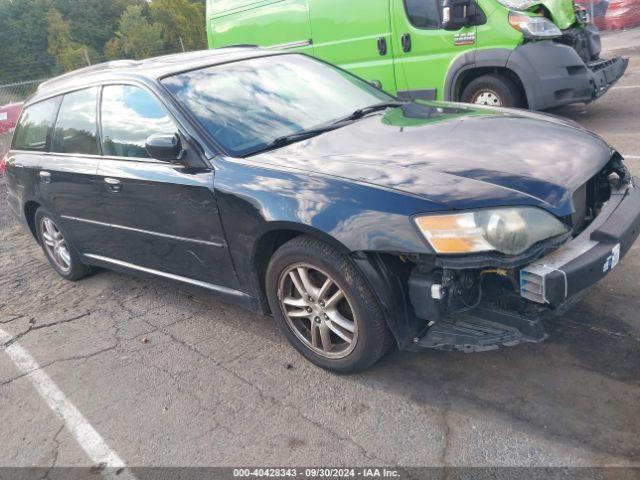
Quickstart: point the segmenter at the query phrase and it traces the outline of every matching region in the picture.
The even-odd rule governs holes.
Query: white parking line
[[[640,159],[640,155],[621,155],[626,159]]]
[[[135,480],[135,476],[130,471],[120,457],[108,446],[100,435],[84,417],[81,413],[65,396],[48,375],[44,372],[36,361],[27,350],[20,346],[16,341],[5,347],[5,351],[19,370],[28,378],[48,405],[62,420],[80,446],[95,464],[103,464],[106,468],[101,472],[106,478]],[[4,330],[0,328],[0,344],[6,344],[14,338]]]
[[[612,90],[623,89],[629,89],[640,88],[640,85],[632,85],[628,86],[615,86],[611,88]]]

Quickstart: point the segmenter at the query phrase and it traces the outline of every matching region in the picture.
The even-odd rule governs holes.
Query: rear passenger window
[[[414,27],[424,29],[436,29],[440,27],[440,15],[439,11],[440,7],[440,0],[405,0],[405,6],[408,18]]]
[[[145,147],[146,139],[153,134],[172,134],[177,133],[178,129],[161,104],[152,94],[138,87],[123,85],[104,86],[102,97],[102,104],[101,109],[103,154],[109,156],[149,158]]]
[[[40,151],[44,151],[46,147],[48,133],[53,123],[56,110],[59,102],[59,98],[54,98],[30,106],[25,109],[16,128],[12,148],[17,150]]]
[[[95,155],[99,154],[97,135],[96,104],[97,104],[98,88],[91,88],[74,92],[64,95],[57,118],[52,141],[51,151],[61,153],[71,153]]]

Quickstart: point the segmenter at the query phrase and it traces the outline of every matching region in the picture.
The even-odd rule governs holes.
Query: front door
[[[99,260],[171,278],[216,286],[237,289],[237,283],[220,220],[214,189],[214,171],[198,158],[196,150],[188,150],[189,166],[159,161],[149,158],[145,148],[146,138],[155,133],[178,133],[179,128],[155,96],[141,87],[129,85],[111,85],[103,87],[101,105],[101,125],[103,157],[100,162],[97,179],[109,228],[109,250],[99,255]]]
[[[393,14],[393,39],[396,56],[395,67],[399,96],[409,98],[434,99],[444,99],[444,86],[447,72],[454,59],[465,52],[476,48],[476,26],[466,27],[456,31],[447,31],[441,28],[441,14],[442,4],[441,0],[392,0]]]
[[[310,8],[311,28],[313,36],[313,52],[314,56],[341,67],[389,92],[395,92],[396,86],[393,63],[394,59],[391,31],[390,0],[310,0]]]

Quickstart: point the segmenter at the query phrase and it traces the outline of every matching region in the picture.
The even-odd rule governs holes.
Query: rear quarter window
[[[52,127],[59,102],[59,98],[54,98],[31,105],[25,109],[16,128],[13,141],[12,149],[32,151],[45,151],[47,146],[47,141],[49,132]]]

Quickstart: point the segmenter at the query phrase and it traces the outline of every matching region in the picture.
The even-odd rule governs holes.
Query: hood
[[[562,30],[566,29],[572,26],[576,20],[573,0],[541,0],[527,8],[527,11],[535,12],[539,11],[541,6],[545,8],[548,11],[551,18],[555,25]]]
[[[570,215],[573,209],[571,201],[573,192],[597,173],[610,160],[611,150],[603,140],[572,122],[555,117],[525,111],[471,106],[440,102],[410,104],[365,117],[348,125],[313,138],[252,157],[255,161],[363,182],[423,197],[438,205],[437,209],[461,209],[508,205],[537,205],[559,216]]]

